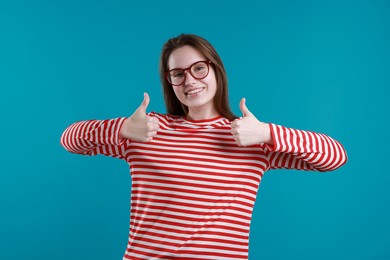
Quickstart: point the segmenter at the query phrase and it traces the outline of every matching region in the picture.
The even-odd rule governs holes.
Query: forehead
[[[190,66],[192,64],[198,61],[205,60],[205,56],[201,54],[202,53],[193,47],[188,45],[181,47],[173,51],[169,57],[168,62],[168,69],[179,68],[186,68]]]

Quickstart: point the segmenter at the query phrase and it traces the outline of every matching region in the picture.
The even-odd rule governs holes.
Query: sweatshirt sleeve
[[[125,159],[125,149],[126,139],[121,139],[119,136],[120,129],[126,117],[119,117],[119,118],[104,120],[89,120],[76,122],[67,127],[63,133],[60,140],[61,145],[69,152],[79,154],[92,156],[101,154],[121,159]]]
[[[326,135],[309,131],[298,130],[274,124],[269,124],[274,145],[265,144],[265,150],[268,156],[270,165],[270,169],[277,169],[281,168],[286,169],[292,169],[323,172],[335,170],[343,165],[347,162],[347,155],[343,146],[337,141]]]

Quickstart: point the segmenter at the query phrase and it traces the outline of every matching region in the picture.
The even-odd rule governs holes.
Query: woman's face
[[[215,73],[211,65],[209,68],[209,73],[204,79],[196,79],[189,73],[189,69],[185,71],[185,80],[180,86],[172,86],[175,93],[178,99],[191,110],[196,109],[206,109],[210,111],[214,110],[214,105],[213,101],[217,88]],[[190,67],[193,64],[199,61],[203,61],[207,60],[199,51],[192,47],[187,45],[174,50],[171,54],[168,61],[169,70],[178,68],[182,69]]]

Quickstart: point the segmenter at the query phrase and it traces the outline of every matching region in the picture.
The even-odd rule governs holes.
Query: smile
[[[205,89],[203,86],[202,88],[198,88],[194,89],[191,90],[186,92],[185,94],[188,96],[191,96],[197,94],[201,92]]]

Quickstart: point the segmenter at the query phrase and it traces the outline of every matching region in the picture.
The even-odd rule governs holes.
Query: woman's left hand
[[[270,132],[270,128],[268,124],[260,121],[250,112],[246,106],[245,102],[247,101],[243,98],[240,103],[240,109],[243,116],[231,122],[231,131],[232,135],[238,146],[248,146],[260,143],[264,143],[273,144],[272,138]]]

